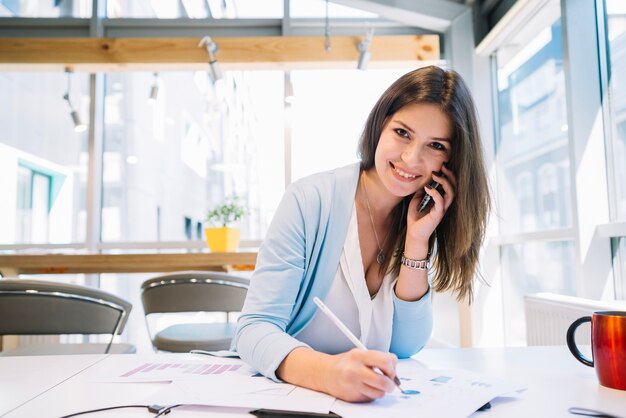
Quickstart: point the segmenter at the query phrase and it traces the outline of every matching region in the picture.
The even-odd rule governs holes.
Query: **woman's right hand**
[[[392,379],[396,376],[395,369],[397,362],[397,358],[394,354],[371,350],[363,350],[355,348],[347,352],[329,356],[328,360],[325,392],[337,398],[350,402],[365,402],[380,398],[394,390],[395,385]],[[381,371],[384,375],[380,374],[375,368]]]
[[[383,397],[386,393],[394,391],[395,386],[393,380],[396,376],[395,369],[397,362],[397,358],[394,354],[372,350],[353,349],[344,353],[333,355],[319,352],[307,347],[298,347],[290,352],[281,363],[276,372],[276,376],[288,383],[326,393],[339,399],[350,402],[366,402]]]

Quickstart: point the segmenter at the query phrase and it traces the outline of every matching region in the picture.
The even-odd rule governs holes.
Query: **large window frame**
[[[87,37],[110,38],[125,37],[148,38],[162,38],[201,37],[209,34],[214,37],[248,36],[320,36],[329,22],[324,18],[290,18],[290,0],[283,0],[284,19],[193,19],[189,17],[172,19],[146,18],[107,18],[106,0],[93,0],[91,18],[60,17],[56,18],[26,18],[20,17],[0,18],[0,37],[83,38]],[[39,249],[85,249],[96,252],[114,250],[160,250],[164,249],[199,250],[206,248],[206,241],[199,239],[182,241],[140,242],[101,242],[102,168],[104,141],[104,105],[106,72],[90,73],[89,84],[90,98],[88,142],[89,161],[88,166],[86,200],[86,241],[66,244],[36,244]],[[432,34],[437,32],[383,18],[360,18],[332,17],[332,35],[365,35],[365,26],[375,27],[376,35],[413,35]],[[285,171],[285,186],[291,183],[291,130],[285,126],[285,147],[284,151]],[[34,244],[17,244],[13,245],[0,245],[0,250],[23,250],[32,248]],[[261,240],[244,240],[239,247],[246,248],[259,247]],[[290,77],[286,72],[285,91]]]
[[[570,179],[572,186],[572,227],[523,233],[498,234],[496,245],[501,248],[506,245],[554,241],[573,240],[574,247],[577,296],[592,299],[626,299],[624,272],[620,272],[619,260],[611,249],[612,243],[626,236],[626,222],[613,220],[610,216],[612,166],[606,157],[610,144],[607,126],[608,104],[602,99],[607,90],[608,67],[604,25],[604,0],[560,0],[562,29],[564,46],[564,69],[566,85],[570,163]],[[517,5],[498,24],[496,28],[477,47],[478,56],[490,57],[493,61],[492,70],[495,78],[495,51],[501,46],[550,0],[534,0]],[[606,286],[612,282],[615,286]]]

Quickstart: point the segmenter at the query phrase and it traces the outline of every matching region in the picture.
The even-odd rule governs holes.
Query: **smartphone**
[[[418,207],[418,212],[422,212],[428,205],[428,204],[432,199],[432,198],[429,194],[425,194]],[[441,185],[441,184],[433,180],[429,185],[436,190],[438,190]]]

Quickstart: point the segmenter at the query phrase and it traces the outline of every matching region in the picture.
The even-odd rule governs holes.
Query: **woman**
[[[376,399],[393,390],[397,357],[410,357],[424,346],[432,331],[431,290],[428,275],[429,263],[433,268],[432,285],[435,291],[455,290],[459,299],[472,297],[472,284],[490,205],[481,144],[473,102],[468,89],[457,73],[432,66],[415,70],[404,75],[386,90],[371,111],[359,144],[360,163],[311,176],[294,183],[287,189],[258,254],[257,264],[233,341],[233,347],[241,357],[266,376],[327,393],[347,401],[366,401]],[[358,350],[322,315],[317,315],[314,296],[319,297],[370,350]],[[433,199],[420,211],[420,204],[426,195]]]

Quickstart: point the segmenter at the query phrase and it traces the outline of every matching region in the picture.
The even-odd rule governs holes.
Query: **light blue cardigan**
[[[252,277],[246,300],[233,338],[232,349],[238,352],[241,358],[264,375],[276,380],[275,371],[289,352],[298,347],[307,345],[293,337],[310,322],[317,310],[312,298],[316,295],[323,301],[336,275],[351,216],[359,174],[359,163],[313,175],[295,182],[289,186],[277,210],[258,254],[255,271]],[[400,358],[410,357],[423,347],[432,332],[432,315],[431,292],[429,288],[428,293],[416,303],[403,301],[394,296],[394,311],[392,337],[390,350]]]

